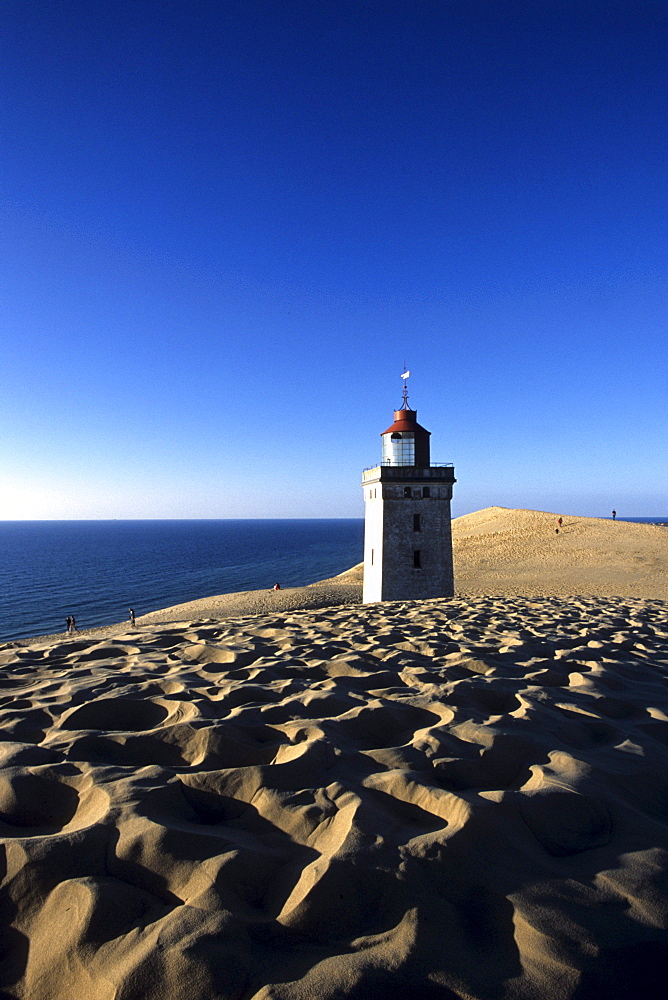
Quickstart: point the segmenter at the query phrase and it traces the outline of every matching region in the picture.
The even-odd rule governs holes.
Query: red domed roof
[[[431,433],[417,423],[417,411],[407,409],[403,409],[398,411],[394,411],[394,422],[387,430],[383,431],[381,436],[390,433],[413,432],[421,432],[427,435]]]

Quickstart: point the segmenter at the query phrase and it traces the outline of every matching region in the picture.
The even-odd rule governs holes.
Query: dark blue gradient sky
[[[666,465],[666,164],[668,160],[668,2],[360,0],[76,0],[31,3],[5,0],[0,34],[2,271],[1,518],[361,516],[360,470],[380,458],[379,436],[400,401],[402,364],[411,367],[410,400],[432,434],[432,458],[457,464],[455,514],[494,504],[594,514],[662,515],[668,505]]]

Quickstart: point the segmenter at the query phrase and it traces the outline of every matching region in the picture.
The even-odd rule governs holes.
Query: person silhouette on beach
[[[274,591],[281,590],[280,584],[277,581],[272,588]]]
[[[612,516],[613,522],[616,518],[617,512],[613,509],[611,513],[612,513]]]
[[[129,608],[129,615],[130,621],[133,626],[135,625],[135,613],[133,608]]]
[[[560,516],[558,519],[558,524],[559,528],[561,527],[563,522],[563,518]]]
[[[72,618],[69,614],[66,619],[66,630],[69,634],[72,630]]]

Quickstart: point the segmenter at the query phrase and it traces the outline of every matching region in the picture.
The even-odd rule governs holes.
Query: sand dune
[[[453,519],[453,536],[456,596],[483,595],[582,595],[668,598],[668,528],[528,510],[493,507]],[[139,620],[145,624],[203,617],[219,617],[238,614],[322,608],[361,601],[363,567],[362,563],[339,575],[308,587],[288,588],[279,592],[259,591],[222,595],[185,603],[145,615]],[[556,534],[558,516],[564,521]]]
[[[328,581],[303,587],[286,588],[279,591],[267,590],[248,591],[214,596],[184,603],[149,613],[137,619],[141,624],[155,624],[164,622],[189,620],[195,617],[219,618],[250,614],[279,614],[296,610],[314,610],[346,604],[361,602],[361,566],[359,574],[354,570]]]
[[[616,595],[668,599],[668,529],[659,526],[526,510],[493,507],[454,519],[453,526],[456,586],[458,594],[555,594]],[[560,515],[563,521],[560,527],[556,521]]]
[[[668,631],[665,602],[641,600],[477,598],[325,609],[141,627],[123,634],[2,647],[0,669],[3,772],[0,785],[0,834],[3,840],[4,996],[33,1000],[333,1000],[337,998],[529,998],[659,997],[667,955]]]
[[[359,605],[359,567],[312,587],[211,598],[142,617],[136,625],[0,646],[0,921],[0,995],[7,1000],[541,1000],[663,998],[668,944],[668,610],[659,573],[667,566],[664,529],[569,518],[553,539],[555,515],[493,508],[457,519],[454,535],[462,586],[482,593],[434,601]],[[571,579],[571,594],[607,586],[612,595],[627,587],[639,596],[554,596]],[[530,596],[512,596],[519,572]]]

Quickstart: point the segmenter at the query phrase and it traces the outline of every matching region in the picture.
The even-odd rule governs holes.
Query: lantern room
[[[417,422],[417,411],[403,408],[394,412],[394,423],[381,435],[382,443],[382,465],[397,466],[409,466],[427,469],[430,465],[430,432],[420,426]]]

